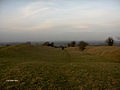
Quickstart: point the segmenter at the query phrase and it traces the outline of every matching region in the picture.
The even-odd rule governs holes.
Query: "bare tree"
[[[108,37],[108,40],[107,38],[106,42],[108,46],[113,46],[114,42],[113,38],[112,37]]]

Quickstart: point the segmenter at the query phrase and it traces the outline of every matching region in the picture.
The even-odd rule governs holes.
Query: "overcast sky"
[[[120,0],[0,0],[0,42],[5,42],[26,41],[42,41],[59,40],[63,41],[70,40],[104,40],[109,36],[115,37],[120,36]]]

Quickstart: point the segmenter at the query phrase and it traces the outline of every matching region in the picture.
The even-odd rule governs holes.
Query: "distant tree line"
[[[80,47],[78,48],[82,51],[87,48],[85,47],[88,46],[88,43],[84,41],[80,41],[79,43],[76,43],[76,41],[73,41],[69,43],[68,42],[67,47],[77,47],[75,46]],[[51,43],[47,41],[48,42],[45,42],[41,45],[46,46],[48,46],[57,48],[61,48],[63,51],[65,47],[66,49],[66,46],[56,46],[55,47],[54,42],[52,42]],[[107,47],[108,46],[113,46],[114,42],[114,39],[112,37],[108,37],[106,40]]]
[[[76,46],[76,42],[74,41],[70,42],[72,43],[68,43],[68,47],[75,47]]]
[[[79,48],[79,49],[83,51],[88,44],[87,42],[81,41],[77,44],[75,41],[70,42],[72,43],[68,43],[68,47],[73,47],[78,46]]]
[[[87,48],[85,47],[88,46],[88,43],[84,41],[80,41],[79,43],[75,41],[73,41],[67,44],[67,46],[61,46],[63,45],[59,46],[54,45],[54,42],[50,42],[48,41],[46,42],[45,42],[41,45],[44,46],[48,46],[56,48],[62,48],[60,49],[64,50],[64,48],[71,47],[77,47],[75,46],[80,47],[78,48],[82,51]],[[108,37],[105,41],[106,45],[109,46],[113,46],[115,41],[114,40],[112,37]],[[25,43],[23,44],[31,45],[33,44],[29,41],[28,41]],[[10,44],[6,44],[6,46],[12,46]],[[117,40],[120,40],[120,37],[117,37]]]
[[[46,42],[42,44],[44,45],[42,46],[49,46],[54,47],[54,42],[49,43],[51,42]]]
[[[54,42],[47,42],[49,41],[45,42],[41,45],[44,46],[48,46],[56,48],[62,48],[60,49],[64,50],[64,48],[69,47],[77,47],[75,46],[79,47],[79,48],[82,52],[85,48],[86,50],[86,48],[88,45],[88,43],[84,41],[80,41],[78,44],[76,41],[73,41],[67,44],[67,46],[56,46],[55,47]],[[105,42],[106,42],[107,46],[113,46],[114,43],[114,39],[112,37],[108,37]],[[26,44],[30,44],[32,43],[28,41],[27,43],[26,41]],[[119,39],[120,39],[120,38],[119,37]]]

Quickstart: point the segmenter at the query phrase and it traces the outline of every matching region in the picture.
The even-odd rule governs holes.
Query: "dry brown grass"
[[[88,53],[94,54],[107,57],[109,58],[116,59],[120,61],[120,47],[116,46],[88,46],[86,50],[84,50]]]
[[[115,61],[114,59],[110,59],[103,56],[107,54],[109,55],[111,51],[112,52],[119,52],[120,47],[87,47],[86,51],[82,51],[77,47],[73,47],[65,48],[65,50],[61,50],[60,48],[54,48],[45,46],[33,45],[22,44],[20,45],[11,46],[7,47],[4,47],[0,49],[0,90],[40,90],[38,89],[47,90],[56,90],[60,88],[60,89],[71,90],[120,90],[120,63]],[[5,80],[18,80],[18,82],[9,82]],[[104,55],[102,56],[99,55]]]

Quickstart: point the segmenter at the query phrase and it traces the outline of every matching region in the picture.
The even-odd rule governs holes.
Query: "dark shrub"
[[[53,47],[54,47],[54,42],[51,42],[50,46]]]
[[[75,47],[76,43],[77,42],[73,41],[70,43],[69,42],[67,46],[70,47]]]
[[[75,47],[76,43],[77,42],[73,41],[71,43],[71,47]]]
[[[69,42],[67,46],[70,47],[71,46]]]
[[[27,41],[26,44],[31,45],[31,42],[29,41]]]
[[[54,47],[54,42],[48,43],[50,42],[46,42],[42,45],[45,46],[49,46]]]
[[[89,43],[87,43],[83,41],[81,41],[80,43],[79,41],[79,46],[80,50],[82,50],[83,51],[88,44]]]
[[[10,44],[6,44],[6,46],[12,46]]]
[[[43,46],[49,46],[49,42],[45,42],[44,41]]]

